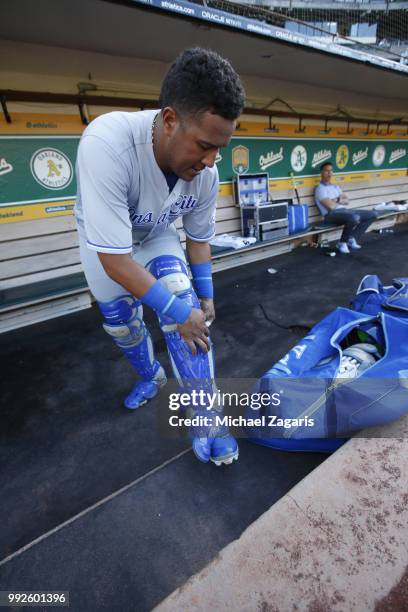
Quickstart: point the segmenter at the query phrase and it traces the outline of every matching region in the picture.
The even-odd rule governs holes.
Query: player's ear
[[[174,132],[178,125],[180,121],[177,113],[174,108],[170,107],[165,107],[162,111],[163,128],[166,135],[171,136]]]

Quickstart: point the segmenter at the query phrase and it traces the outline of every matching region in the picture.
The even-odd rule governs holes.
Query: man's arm
[[[328,198],[324,198],[320,200],[320,202],[327,210],[331,211],[335,210],[337,206],[337,201],[334,199]]]
[[[152,274],[151,274],[141,266],[134,261],[129,255],[110,254],[98,252],[99,258],[103,266],[105,271],[110,278],[125,288],[132,295],[139,299],[149,290],[156,281]]]
[[[189,261],[193,276],[193,282],[196,286],[198,283],[194,283],[195,269],[209,269],[208,273],[211,278],[211,250],[208,242],[197,242],[187,237],[186,242],[187,259]],[[195,287],[200,301],[201,307],[205,315],[207,323],[211,323],[215,318],[215,311],[212,293],[212,280],[207,279],[203,288],[206,297],[203,297],[200,293],[199,287]],[[211,285],[211,289],[206,294],[205,289]],[[194,264],[200,264],[195,268]]]
[[[156,278],[132,259],[130,255],[124,255],[110,254],[98,252],[99,258],[105,271],[110,278],[125,288],[130,294],[143,301],[144,298],[157,282]],[[208,333],[203,312],[199,309],[193,308],[189,316],[182,324],[178,324],[178,330],[183,338],[189,346],[193,354],[196,354],[195,342],[206,353],[208,350],[208,341],[207,337]]]
[[[211,262],[211,251],[210,246],[208,242],[198,242],[186,237],[186,248],[188,261],[193,264],[200,263]]]
[[[347,206],[349,202],[347,195],[342,192],[341,188],[337,185],[336,185],[338,192],[338,197],[334,199],[336,203],[339,204],[343,206]]]

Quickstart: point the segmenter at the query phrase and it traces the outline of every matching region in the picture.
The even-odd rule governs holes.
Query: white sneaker
[[[340,379],[346,379],[355,378],[374,364],[380,357],[377,348],[373,345],[366,343],[358,343],[344,350],[336,377]]]
[[[341,253],[345,254],[349,254],[350,252],[349,247],[348,249],[347,243],[343,242],[338,242],[337,246],[337,250]]]
[[[354,237],[353,237],[348,240],[347,244],[351,249],[356,250],[363,248],[359,245]]]

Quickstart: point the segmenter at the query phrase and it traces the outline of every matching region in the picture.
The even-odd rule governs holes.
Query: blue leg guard
[[[197,354],[193,355],[188,346],[181,337],[177,329],[177,324],[167,316],[159,316],[159,323],[164,334],[173,370],[180,386],[188,392],[201,390],[211,394],[216,393],[213,352],[211,344],[209,353],[205,353],[197,347]],[[238,445],[226,426],[216,426],[216,416],[222,416],[222,406],[210,411],[204,406],[191,406],[189,412],[191,416],[207,416],[211,424],[206,427],[193,428],[192,433],[193,439],[192,445],[197,458],[205,462],[212,461],[217,465],[224,463],[229,463],[238,458]],[[200,304],[189,279],[187,268],[184,262],[174,256],[160,256],[151,261],[148,267],[149,271],[167,287],[170,291],[196,308],[200,308]]]
[[[116,344],[125,354],[132,366],[136,369],[142,380],[136,383],[131,392],[125,400],[125,406],[131,410],[139,407],[157,394],[159,388],[166,383],[166,377],[164,371],[159,362],[155,360],[152,339],[142,319],[143,311],[141,303],[130,295],[124,295],[110,302],[97,302],[105,319],[103,326],[105,330],[113,339]]]

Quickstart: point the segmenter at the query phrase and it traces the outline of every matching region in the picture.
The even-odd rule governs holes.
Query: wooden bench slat
[[[364,181],[348,182],[344,184],[345,189],[357,191],[357,190],[370,189],[378,187],[382,187],[386,185],[394,186],[402,184],[407,184],[407,176],[402,176],[400,177],[396,177],[390,178],[386,180],[379,178],[372,178],[369,180]]]
[[[15,241],[9,241],[0,243],[0,261],[12,260],[12,259],[41,254],[78,246],[78,235],[76,231],[73,231],[60,234],[51,234],[47,236],[39,236],[26,239],[22,239]]]
[[[400,186],[398,191],[383,190],[377,193],[374,191],[370,191],[352,192],[349,194],[347,194],[350,200],[363,199],[370,198],[377,201],[377,203],[384,201],[404,200],[408,191],[408,185],[404,186]]]
[[[382,202],[389,202],[394,201],[395,198],[386,197],[380,198],[371,196],[367,196],[367,197],[350,200],[350,203],[353,208],[360,207],[364,208],[369,207],[373,208],[376,205]],[[398,195],[401,196],[395,199],[402,200],[406,200],[408,197],[408,192],[405,192],[405,198],[404,195],[404,191]]]
[[[21,239],[25,239],[29,237],[41,236],[73,230],[75,229],[75,220],[73,215],[67,215],[52,218],[18,222],[7,224],[0,224],[0,242]]]
[[[224,221],[220,221],[217,225],[216,231],[216,235],[217,235],[228,232],[229,231],[235,231],[240,230],[241,224],[240,226],[240,221],[237,217],[237,219],[228,220]]]
[[[53,253],[31,256],[0,263],[0,280],[10,279],[17,276],[21,276],[37,272],[59,268],[69,265],[80,263],[79,248],[72,248]],[[0,283],[0,289],[2,288]]]
[[[236,231],[240,230],[240,221],[239,217],[234,219],[230,219],[217,223],[216,230],[216,235],[222,234],[231,231]],[[181,228],[177,228],[182,242],[184,242],[186,238],[185,232]]]
[[[4,291],[12,288],[26,285],[32,283],[40,282],[51,279],[63,277],[82,272],[83,271],[82,264],[77,263],[67,266],[63,266],[63,267],[50,270],[49,269],[30,274],[20,276],[0,281],[0,287],[3,292]]]
[[[356,189],[352,190],[348,189],[342,189],[347,194],[351,194],[352,197],[364,197],[365,194],[370,195],[375,195],[379,197],[383,195],[388,195],[394,196],[402,191],[407,191],[408,187],[408,183],[407,182],[396,185],[385,185],[363,189]]]
[[[32,305],[27,307],[23,306],[17,310],[13,310],[1,314],[0,319],[0,333],[23,327],[31,324],[49,320],[53,318],[71,313],[86,308],[91,307],[92,303],[90,293],[86,291],[80,293],[57,298]]]

